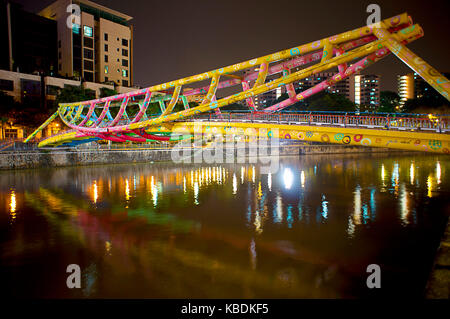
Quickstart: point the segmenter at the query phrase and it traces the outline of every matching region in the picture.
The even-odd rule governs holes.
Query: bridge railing
[[[218,115],[213,113],[201,114],[196,115],[191,118],[192,121],[217,121],[240,122],[262,122],[282,124],[311,125],[323,125],[349,127],[374,128],[405,130],[426,130],[444,133],[450,131],[450,117],[446,116],[439,117],[435,116],[425,117],[406,117],[401,115],[395,116],[388,114],[386,116],[380,115],[330,114],[304,113],[273,113],[255,112],[251,113],[247,112],[229,112]]]

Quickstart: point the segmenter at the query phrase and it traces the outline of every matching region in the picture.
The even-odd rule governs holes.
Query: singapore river
[[[378,155],[314,155],[280,158],[280,168],[276,173],[262,174],[258,164],[193,164],[155,163],[12,171],[0,171],[0,269],[3,294],[10,297],[45,298],[361,298],[372,297],[389,298],[422,297],[449,211],[450,162],[446,156],[394,153]],[[68,264],[78,264],[81,270],[81,288],[69,289],[66,284]],[[369,264],[378,264],[381,270],[381,289],[369,289],[366,284]]]

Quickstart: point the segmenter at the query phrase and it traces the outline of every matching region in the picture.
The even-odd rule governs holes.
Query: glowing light
[[[431,198],[432,196],[432,186],[433,188],[432,181],[432,177],[430,174],[427,179],[427,189],[428,191],[427,196]]]
[[[254,223],[253,223],[255,227],[255,231],[259,234],[261,234],[263,230],[262,227],[262,221],[261,216],[258,210],[257,212],[256,210],[255,214],[255,218]]]
[[[436,165],[436,174],[437,184],[440,184],[441,182],[441,167],[439,162],[437,162]]]
[[[292,185],[293,181],[293,174],[290,168],[285,168],[284,171],[283,176],[284,184],[286,189],[290,189]]]
[[[292,212],[293,207],[290,205],[288,205],[287,210],[287,216],[286,220],[288,225],[288,228],[292,228],[292,223],[293,225],[294,220]]]
[[[353,216],[354,224],[359,225],[361,224],[361,189],[359,185],[358,185],[355,190],[354,195],[354,214]]]
[[[258,189],[257,193],[258,199],[261,199],[262,197],[262,190],[261,183],[260,181],[258,185]]]
[[[233,194],[236,194],[237,192],[237,180],[235,172],[233,175]]]
[[[94,203],[97,203],[98,197],[98,189],[96,181],[94,181],[93,186],[93,199]]]
[[[154,207],[156,207],[157,206],[159,190],[157,186],[155,185],[157,184],[153,184],[152,189],[152,199]]]
[[[412,186],[414,183],[414,173],[415,175],[414,165],[415,164],[411,163],[410,170],[410,182]]]
[[[112,248],[111,242],[107,241],[105,241],[105,247],[106,253],[107,255],[111,255],[111,246]]]
[[[399,178],[399,165],[398,163],[394,163],[394,168],[392,173],[392,177],[391,182],[392,180],[392,186],[398,186]]]
[[[255,171],[255,166],[252,166],[252,182],[255,183],[256,174]]]
[[[272,183],[272,177],[270,172],[268,175],[268,185],[269,191],[271,191]]]
[[[245,168],[243,167],[241,167],[241,184],[245,183],[244,182],[244,178]]]
[[[186,183],[186,177],[183,177],[183,192],[186,193],[187,192]]]
[[[126,201],[129,201],[130,199],[130,191],[128,179],[126,179],[125,182],[125,197]]]
[[[14,190],[11,191],[10,200],[10,214],[13,221],[16,217],[16,195]]]
[[[348,224],[347,233],[351,239],[354,235],[355,229],[355,224],[354,226],[353,220],[350,216],[348,219]]]
[[[401,186],[400,200],[401,212],[401,218],[404,225],[406,225],[409,223],[408,218],[409,213],[408,206],[407,196],[407,192],[403,183]]]
[[[322,195],[322,217],[325,219],[327,219],[328,215],[328,201],[326,201],[326,199],[325,195]]]
[[[302,169],[300,177],[301,183],[301,187],[304,188],[305,184],[305,174],[303,170]]]
[[[195,182],[194,185],[194,202],[197,206],[199,203],[198,199],[199,191],[199,186],[198,182]]]
[[[394,166],[392,174],[391,182],[391,186],[394,187],[394,193],[397,197],[399,193],[399,165],[398,163],[394,163]]]
[[[274,217],[274,222],[277,223],[281,223],[281,222],[283,218],[282,201],[281,196],[278,194],[277,193],[276,200],[276,205]]]
[[[382,164],[381,169],[381,178],[383,182],[385,181],[385,177],[386,175],[385,171],[384,164]]]

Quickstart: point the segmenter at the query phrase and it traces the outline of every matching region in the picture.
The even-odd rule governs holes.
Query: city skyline
[[[134,17],[132,21],[135,46],[134,58],[135,62],[134,75],[135,83],[144,87],[213,69],[217,67],[243,61],[250,57],[266,54],[352,29],[364,24],[367,18],[366,8],[370,1],[353,4],[348,1],[337,4],[329,4],[326,8],[321,4],[283,1],[271,6],[269,2],[237,3],[230,1],[226,3],[210,3],[198,1],[196,5],[180,2],[171,8],[162,3],[143,3],[139,1],[128,2],[96,0],[95,2]],[[381,19],[407,11],[414,18],[414,22],[423,26],[425,34],[423,38],[409,45],[412,50],[442,72],[450,70],[450,64],[445,55],[448,44],[441,44],[438,39],[450,36],[450,24],[444,15],[450,9],[450,5],[441,1],[429,1],[428,5],[435,7],[433,11],[423,10],[423,3],[418,1],[390,3],[386,1],[377,1],[381,8]],[[380,76],[381,90],[397,91],[397,76],[410,72],[410,68],[393,55],[366,70],[362,74],[376,74]],[[15,0],[27,10],[37,12],[53,2],[53,0],[43,1]],[[242,22],[233,20],[237,15],[242,15]],[[308,30],[298,34],[294,30]]]

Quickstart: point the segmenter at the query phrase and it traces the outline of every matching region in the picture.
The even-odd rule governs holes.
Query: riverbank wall
[[[172,161],[172,150],[168,149],[61,149],[56,149],[52,150],[41,150],[10,152],[0,152],[0,170],[40,168],[72,166],[78,166],[104,164],[117,164],[136,163],[155,162]],[[290,155],[331,154],[375,153],[398,152],[404,152],[406,151],[383,148],[365,147],[339,145],[290,145],[279,147],[279,155],[283,156]],[[247,147],[245,150],[246,157],[250,154],[255,154],[256,150],[251,151]],[[241,153],[238,149],[234,149],[234,157]],[[199,149],[193,149],[195,153]],[[224,149],[224,153],[229,151]]]
[[[432,272],[431,273],[427,284],[426,293],[426,299],[444,299],[448,300],[450,297],[450,221],[448,221],[445,231],[440,243],[435,259]]]

